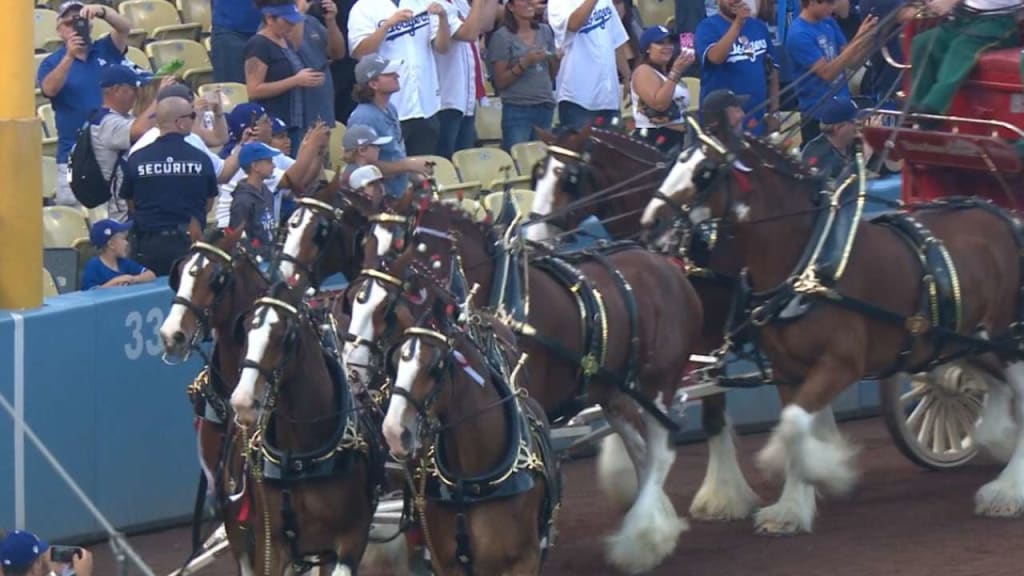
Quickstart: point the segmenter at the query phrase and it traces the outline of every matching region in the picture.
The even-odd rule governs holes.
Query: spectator
[[[864,20],[852,42],[847,46],[844,36],[832,16],[834,0],[801,0],[801,12],[790,28],[786,39],[785,50],[793,65],[794,82],[798,82],[798,108],[802,115],[801,137],[804,142],[812,141],[820,132],[818,116],[819,109],[826,99],[837,98],[841,100],[851,98],[847,82],[846,68],[853,64],[861,54],[862,50],[871,44],[864,41],[868,33],[877,23],[877,17],[870,16]]]
[[[69,567],[51,562],[48,552],[50,548],[48,544],[29,532],[15,530],[6,534],[0,543],[0,565],[5,576],[44,576],[48,574],[63,574],[68,572],[67,567],[77,576],[92,576],[93,570],[93,558],[89,551],[79,548],[73,557]]]
[[[630,85],[636,131],[634,136],[646,140],[665,152],[683,144],[686,134],[684,113],[689,104],[689,95],[685,86],[679,84],[683,71],[691,65],[695,58],[692,51],[682,52],[669,67],[676,41],[669,29],[663,26],[653,26],[646,29],[640,39],[641,60],[639,65],[633,73]]]
[[[188,90],[188,100],[193,103],[197,116],[197,122],[193,129],[194,133],[200,136],[205,144],[209,147],[216,147],[223,146],[228,140],[228,131],[223,110],[221,93],[219,89],[207,93],[204,97],[194,98],[192,92]],[[182,88],[188,89],[183,84]]]
[[[141,265],[128,258],[129,244],[127,236],[132,227],[132,223],[120,223],[109,218],[95,223],[90,230],[90,241],[99,253],[88,261],[83,270],[80,288],[83,292],[95,288],[103,288],[149,282],[155,279],[155,274]]]
[[[210,56],[215,82],[229,82],[246,83],[244,65],[247,42],[259,29],[262,22],[260,13],[252,0],[212,0],[212,24],[210,40]]]
[[[289,43],[296,26],[305,21],[293,2],[289,0],[286,4],[262,6],[263,27],[247,42],[245,54],[245,77],[249,100],[261,104],[269,114],[279,118],[287,124],[293,149],[298,149],[303,137],[303,127],[306,117],[304,106],[307,100],[307,89],[324,85],[324,73],[305,66],[298,54]]]
[[[271,133],[270,146],[280,150],[284,156],[291,157],[292,153],[291,143],[287,133],[287,125],[281,120],[277,118],[270,118],[270,127]]]
[[[95,158],[105,180],[110,183],[111,197],[107,204],[108,218],[123,222],[127,214],[127,205],[118,195],[123,177],[123,158],[130,149],[132,143],[154,126],[156,105],[155,100],[137,117],[133,118],[130,112],[135,103],[141,82],[136,74],[128,68],[118,65],[111,65],[101,69],[99,79],[103,100],[102,108],[90,120],[90,133]],[[161,86],[167,86],[174,82],[173,77],[164,77]]]
[[[349,187],[353,190],[363,193],[375,201],[381,198],[384,194],[383,181],[383,176],[379,168],[373,165],[367,165],[354,170],[351,174],[349,180]]]
[[[381,146],[391,144],[393,139],[391,136],[380,136],[372,127],[363,125],[351,125],[345,133],[342,140],[343,156],[346,166],[341,176],[341,182],[343,186],[350,186],[351,175],[356,169],[377,163],[379,159]]]
[[[560,124],[578,130],[589,124],[607,125],[619,117],[620,95],[615,50],[629,39],[621,21],[616,14],[610,0],[553,0],[547,5],[548,21],[554,31],[556,46],[564,51],[563,61],[558,71],[556,93]]]
[[[555,102],[551,84],[558,72],[560,59],[554,45],[554,33],[548,24],[536,21],[536,7],[533,0],[510,0],[505,4],[503,24],[491,35],[487,48],[488,59],[493,67],[493,80],[496,91],[501,95],[502,109],[501,125],[502,131],[502,147],[509,152],[513,145],[535,139],[534,128],[549,130],[552,124]]]
[[[426,175],[430,172],[424,159],[407,157],[403,136],[403,130],[396,107],[390,101],[391,95],[401,90],[398,72],[402,63],[388,60],[378,54],[362,58],[356,66],[357,85],[354,91],[354,98],[359,103],[350,116],[350,125],[362,124],[371,127],[381,136],[391,136],[391,142],[381,145],[376,165],[385,177],[384,182],[385,193],[391,197],[401,197],[409,185],[409,171]]]
[[[767,109],[769,116],[764,122],[768,130],[777,130],[779,126],[779,83],[778,68],[772,36],[764,22],[752,16],[749,5],[743,0],[718,0],[718,12],[704,20],[698,25],[695,37],[696,52],[701,61],[701,98],[717,90],[729,90],[736,94],[747,96],[745,113],[750,115],[749,124],[755,134],[760,133],[762,120]],[[766,100],[770,100],[767,108],[763,105]]]
[[[102,99],[98,76],[101,67],[122,61],[130,28],[129,21],[111,8],[96,4],[88,5],[72,0],[59,5],[56,31],[65,44],[39,63],[36,82],[43,95],[50,100],[54,110],[58,141],[56,157],[57,169],[56,203],[75,207],[78,203],[71,191],[68,181],[68,158],[78,131],[88,120],[91,113],[102,105]],[[110,34],[94,42],[90,40],[91,20],[98,17],[106,21],[113,27]],[[82,35],[75,31],[76,22],[82,22],[84,18],[86,25]]]
[[[852,147],[857,134],[855,122],[857,108],[850,99],[833,99],[821,107],[819,119],[821,132],[819,136],[804,145],[802,156],[803,161],[817,169],[819,174],[830,179],[837,179],[852,156]]]
[[[720,89],[707,94],[701,106],[702,123],[709,133],[724,142],[728,143],[742,134],[743,130],[743,120],[745,116],[744,107],[749,99],[746,95],[740,96],[727,89]]]
[[[264,182],[272,177],[276,167],[273,161],[281,152],[261,142],[252,142],[242,145],[239,155],[239,161],[241,168],[247,175],[245,179],[238,182],[233,194],[230,209],[230,227],[234,229],[243,228],[248,238],[257,249],[268,250],[273,247],[272,234],[276,226],[273,210],[274,196]]]
[[[492,28],[498,0],[477,0],[471,5],[465,0],[446,0],[449,9],[448,16],[452,38],[448,52],[436,56],[440,88],[439,135],[437,154],[448,159],[457,151],[473,147],[476,143],[475,110],[478,101],[485,96],[482,72],[476,44],[482,30]]]
[[[345,58],[347,54],[346,40],[337,22],[338,5],[332,0],[297,0],[297,7],[304,15],[304,23],[301,27],[302,35],[299,45],[299,56],[305,66],[314,70],[323,70],[324,80],[320,85],[304,90],[305,100],[303,107],[304,114],[303,131],[308,129],[319,121],[327,123],[332,129],[335,124],[335,86],[330,66],[331,62]]]
[[[358,0],[353,7],[349,19],[348,37],[350,52],[354,57],[363,59],[376,53],[386,60],[395,62],[405,79],[405,89],[399,90],[393,103],[400,121],[406,149],[410,155],[432,155],[438,153],[439,121],[436,115],[441,106],[436,55],[448,52],[451,40],[448,15],[441,4],[424,0],[401,0],[397,3],[389,0]],[[358,70],[355,79],[360,82]],[[389,171],[381,169],[387,175]]]
[[[195,232],[202,228],[217,192],[217,178],[213,165],[208,156],[184,140],[190,134],[196,115],[188,101],[179,97],[169,97],[157,102],[157,121],[161,134],[156,141],[129,156],[121,197],[127,201],[130,215],[133,220],[133,255],[135,260],[161,276],[168,274],[173,262],[188,251]]]
[[[715,0],[674,0],[675,8],[674,12],[675,22],[675,32],[678,34],[694,33],[698,25],[704,18],[713,14],[715,10]]]
[[[335,105],[335,116],[338,121],[348,125],[348,118],[356,104],[352,97],[352,88],[355,84],[354,69],[357,61],[350,53],[348,41],[349,19],[354,3],[347,1],[338,4],[338,12],[335,17],[336,22],[346,39],[346,57],[333,61],[330,66],[334,83]]]

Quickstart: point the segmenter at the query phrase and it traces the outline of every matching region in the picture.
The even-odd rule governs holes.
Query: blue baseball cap
[[[0,542],[0,564],[5,568],[24,568],[30,566],[38,557],[46,552],[49,547],[47,543],[41,540],[35,534],[19,530],[13,530]]]
[[[137,73],[126,67],[118,64],[101,67],[99,74],[99,81],[101,89],[121,85],[127,85],[135,87],[139,87],[142,83]]]
[[[304,17],[298,10],[294,3],[272,6],[267,6],[261,9],[261,13],[265,15],[281,18],[292,24],[297,24],[303,21]]]
[[[652,43],[658,42],[670,36],[671,32],[666,26],[652,26],[644,29],[639,41],[639,47],[641,51],[645,51]]]
[[[281,154],[281,152],[261,142],[251,142],[243,145],[238,155],[239,164],[243,169],[248,170],[252,163],[259,160],[267,159],[271,159]]]
[[[244,130],[251,125],[253,118],[257,120],[267,114],[264,108],[260,104],[253,102],[247,102],[236,105],[226,116],[226,120],[230,134],[236,139],[240,139]]]
[[[275,117],[271,117],[270,122],[273,135],[279,135],[286,132],[288,128],[284,121],[280,119]]]
[[[853,121],[856,117],[857,113],[857,108],[851,99],[843,99],[833,98],[828,102],[823,104],[818,113],[818,119],[821,124],[830,125]]]
[[[122,223],[111,219],[105,219],[97,222],[93,225],[90,231],[90,241],[92,245],[98,249],[103,248],[114,235],[123,232],[130,231],[133,225],[129,222]]]

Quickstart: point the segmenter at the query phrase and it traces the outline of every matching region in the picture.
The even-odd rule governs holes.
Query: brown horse
[[[522,395],[517,384],[524,372],[517,363],[518,353],[512,333],[491,316],[474,312],[472,323],[458,324],[449,312],[452,299],[443,297],[415,326],[407,329],[395,344],[389,365],[393,382],[391,398],[382,429],[392,455],[401,460],[410,459],[420,480],[414,495],[435,574],[458,574],[518,575],[539,574],[545,545],[553,545],[560,495],[560,468],[550,444],[548,423],[541,407]]]
[[[536,215],[551,217],[566,231],[577,227],[582,219],[592,215],[608,222],[607,230],[614,240],[637,238],[645,231],[639,216],[668,172],[668,158],[656,148],[619,132],[587,128],[580,132],[568,131],[555,135],[541,132],[539,137],[548,144],[548,155],[536,168],[532,211]],[[702,397],[702,427],[708,442],[709,458],[707,472],[688,510],[694,518],[710,521],[733,520],[749,517],[760,505],[759,498],[749,485],[739,465],[735,447],[733,430],[727,418],[725,392]],[[740,269],[740,262],[731,240],[720,237],[706,256],[713,271],[690,267],[689,278],[700,299],[704,310],[702,331],[694,353],[710,354],[721,347]],[[633,474],[621,464],[621,444],[616,436],[608,436],[603,443],[598,476],[611,496],[628,503],[634,496],[628,483],[615,478],[620,474]],[[527,234],[534,241],[552,240],[554,232],[547,224],[528,225]],[[613,487],[626,488],[625,493],[610,492]]]
[[[289,569],[300,575],[319,565],[321,573],[354,574],[366,548],[383,471],[383,460],[375,426],[344,381],[336,332],[329,314],[314,315],[302,302],[302,292],[279,282],[270,289],[269,296],[258,299],[252,311],[238,324],[238,332],[247,331],[239,383],[230,400],[240,425],[246,427],[249,447],[246,453],[249,487],[262,512],[260,525],[252,527],[255,537],[255,567],[267,576],[287,573]]]
[[[373,347],[384,334],[400,329],[399,300],[421,301],[423,289],[417,285],[414,261],[443,278],[463,278],[464,286],[479,285],[473,304],[483,306],[490,295],[503,293],[506,305],[526,308],[525,323],[518,326],[523,350],[529,354],[529,391],[552,420],[573,415],[584,406],[600,403],[610,423],[624,437],[639,476],[640,492],[617,534],[608,541],[609,558],[614,565],[633,573],[651,569],[673,550],[685,522],[677,516],[662,487],[675,457],[663,421],[656,415],[672,402],[701,322],[700,303],[681,270],[668,260],[635,246],[621,246],[597,255],[578,255],[568,260],[542,259],[531,263],[517,294],[509,281],[495,281],[499,260],[512,257],[492,231],[473,222],[470,216],[443,205],[431,204],[413,221],[398,216],[375,223],[366,240],[367,260],[379,259],[382,267],[364,274],[358,281],[350,328],[355,339],[346,344],[346,363],[351,374],[368,379]],[[634,399],[657,409],[643,411],[639,422],[630,418],[636,411]],[[519,274],[518,265],[503,268],[510,276]]]
[[[822,418],[823,411],[840,392],[866,375],[881,375],[899,370],[915,372],[932,365],[962,358],[989,374],[990,393],[974,438],[979,443],[1000,448],[1011,460],[1000,476],[980,489],[975,498],[976,513],[994,516],[1018,516],[1024,513],[1024,442],[1020,441],[1024,410],[1024,364],[1020,362],[1019,333],[1014,328],[1021,320],[1020,226],[994,206],[968,199],[914,207],[911,221],[899,215],[883,223],[853,222],[857,234],[837,266],[838,280],[819,280],[804,255],[808,244],[821,236],[815,233],[816,222],[834,206],[806,170],[767,143],[749,137],[744,144],[730,151],[712,138],[702,134],[700,146],[683,152],[644,216],[647,223],[669,202],[704,206],[706,215],[721,218],[734,238],[744,266],[748,267],[755,308],[748,318],[759,327],[760,344],[778,373],[801,383],[758,461],[768,471],[786,473],[786,484],[779,502],[757,514],[758,529],[776,534],[810,530],[815,511],[815,486],[842,494],[854,484],[853,451]]]

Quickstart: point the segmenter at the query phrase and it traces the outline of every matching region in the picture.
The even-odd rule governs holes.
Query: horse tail
[[[637,491],[637,472],[621,438],[617,433],[607,435],[602,441],[597,463],[599,486],[610,504],[621,512],[628,510],[633,504]]]

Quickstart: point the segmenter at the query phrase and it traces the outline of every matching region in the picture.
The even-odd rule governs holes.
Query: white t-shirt
[[[564,54],[556,80],[556,102],[569,101],[589,110],[618,110],[620,106],[620,97],[615,50],[629,39],[611,0],[597,0],[588,20],[577,32],[569,32],[568,25],[570,16],[583,0],[550,0],[547,6],[548,21],[555,34],[556,47],[563,48]]]
[[[185,137],[185,141],[201,151],[207,154],[213,164],[214,172],[219,176],[223,168],[224,160],[212,152],[198,135],[191,133]],[[160,131],[158,127],[153,127],[146,132],[134,143],[129,151],[128,156],[145,147],[153,143],[160,135]]]
[[[456,109],[468,116],[472,115],[475,108],[475,68],[473,46],[468,42],[460,41],[453,38],[448,53],[436,55],[441,93],[440,100],[440,109]],[[444,0],[450,23],[451,34],[454,35],[468,16],[470,8],[466,0]]]
[[[682,124],[684,121],[682,115],[689,105],[689,93],[685,86],[677,83],[674,89],[672,101],[676,106],[677,116],[673,114],[674,117],[668,121],[658,124],[654,123],[644,112],[644,107],[640,106],[640,99],[634,88],[631,80],[630,88],[632,103],[632,109],[636,128],[652,128],[677,124]],[[655,69],[654,72],[664,81],[669,81],[664,74]]]
[[[230,210],[234,191],[238,183],[247,177],[244,170],[239,169],[229,181],[219,186],[219,193],[215,205],[215,216],[218,228],[224,228],[230,226]],[[274,196],[274,221],[280,221],[280,212],[282,192],[278,187],[286,171],[294,164],[295,160],[281,153],[272,159],[275,167],[271,176],[263,181]]]
[[[401,0],[397,7],[391,0],[358,0],[351,10],[348,23],[348,37],[350,53],[388,18],[400,9],[409,9],[414,13],[414,17],[389,29],[377,52],[387,60],[402,60],[403,64],[399,73],[400,89],[390,100],[397,108],[400,120],[432,117],[440,108],[440,92],[437,63],[431,42],[436,37],[439,26],[439,18],[426,12],[430,0]]]

